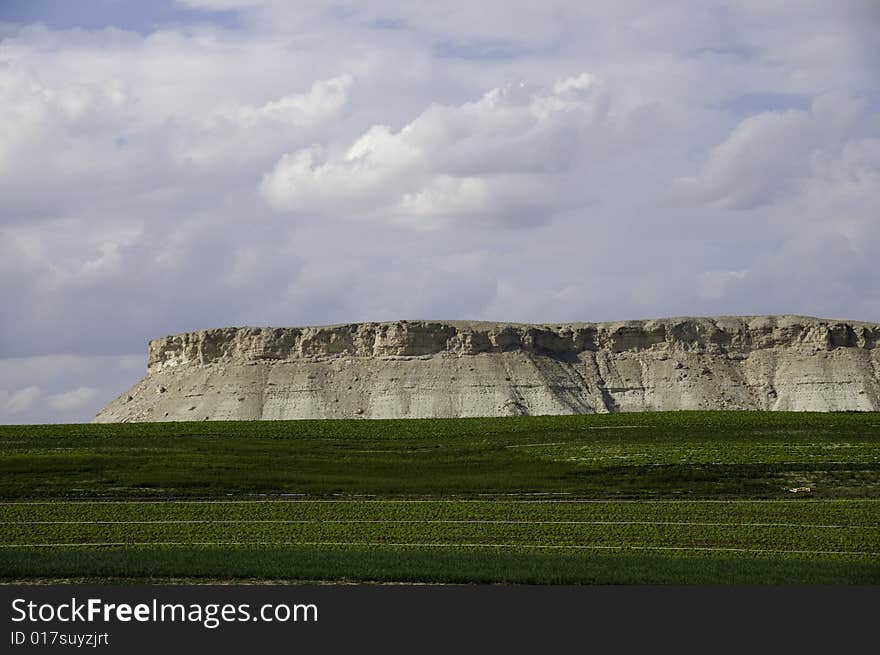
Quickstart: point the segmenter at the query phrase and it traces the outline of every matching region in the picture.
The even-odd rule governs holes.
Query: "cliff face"
[[[148,375],[98,414],[96,422],[227,419],[232,420],[363,417],[384,418],[518,415],[692,409],[839,410],[880,410],[880,325],[790,316],[676,318],[641,321],[552,325],[410,321],[297,328],[225,328],[164,337],[149,343]]]

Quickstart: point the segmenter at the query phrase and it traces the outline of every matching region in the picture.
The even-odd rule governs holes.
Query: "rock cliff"
[[[325,418],[390,418],[523,415],[688,409],[833,410],[880,410],[880,324],[789,316],[749,316],[544,325],[448,321],[406,321],[295,328],[221,328],[159,338],[149,344],[147,376],[97,414],[97,422]]]

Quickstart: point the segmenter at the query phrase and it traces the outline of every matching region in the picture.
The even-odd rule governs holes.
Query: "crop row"
[[[702,443],[697,449],[692,442],[682,441],[671,443],[592,443],[581,444],[574,442],[530,446],[530,455],[554,461],[577,462],[580,466],[635,465],[654,465],[714,463],[724,462],[730,464],[751,463],[812,465],[843,462],[855,464],[880,463],[880,441],[851,443],[843,441],[827,441],[819,443],[798,443],[757,441],[749,436],[735,441]]]
[[[741,412],[690,411],[592,415],[450,419],[283,421],[261,422],[214,422],[0,426],[0,444],[19,445],[23,437],[33,441],[53,442],[60,437],[69,442],[79,440],[99,441],[110,447],[118,439],[129,439],[141,446],[150,446],[150,440],[164,441],[168,435],[217,439],[245,437],[275,439],[358,439],[362,440],[480,438],[509,438],[513,443],[524,437],[538,440],[555,436],[573,436],[604,441],[608,435],[602,428],[632,427],[623,431],[628,438],[665,437],[679,438],[685,433],[690,438],[728,440],[733,432],[740,438],[749,434],[788,439],[845,437],[849,440],[870,440],[880,427],[876,413]]]
[[[409,521],[352,522],[332,521],[255,523],[257,522],[223,522],[192,523],[8,524],[3,526],[0,545],[119,543],[127,544],[170,543],[182,545],[204,543],[244,543],[277,544],[319,543],[369,545],[396,544],[445,544],[451,546],[475,544],[556,547],[718,548],[796,551],[852,551],[880,556],[880,531],[875,527],[852,527],[848,528],[693,524],[628,524],[439,522]]]
[[[788,501],[660,501],[617,502],[515,501],[295,501],[213,502],[187,501],[165,502],[96,502],[0,503],[0,523],[64,521],[237,520],[452,520],[589,521],[690,522],[750,524],[842,525],[880,528],[880,501],[865,500],[815,501],[797,499]]]
[[[447,548],[327,546],[247,546],[233,547],[84,547],[40,549],[0,549],[0,580],[61,579],[102,581],[215,580],[355,580],[468,583],[478,582],[596,584],[737,584],[880,584],[880,566],[874,558],[864,556],[791,553],[747,553],[724,551],[605,551],[543,550],[525,547],[507,548]]]

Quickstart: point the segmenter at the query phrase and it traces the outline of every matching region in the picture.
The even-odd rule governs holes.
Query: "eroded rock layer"
[[[789,316],[674,318],[640,321],[546,325],[445,321],[407,321],[294,328],[224,328],[164,337],[150,342],[147,376],[97,414],[97,422],[327,418],[391,418],[524,415],[689,409],[832,410],[880,410],[880,324]]]

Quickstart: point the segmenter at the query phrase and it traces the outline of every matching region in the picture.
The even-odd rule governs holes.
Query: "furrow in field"
[[[811,527],[656,524],[510,523],[342,522],[322,521],[303,523],[156,523],[144,524],[94,523],[5,525],[0,536],[0,544],[101,543],[232,542],[253,543],[324,542],[357,543],[472,543],[497,544],[512,543],[524,546],[574,546],[586,544],[619,547],[716,547],[797,550],[829,550],[871,552],[880,550],[880,530],[865,527],[837,529]]]
[[[782,501],[717,503],[709,501],[629,502],[487,501],[357,501],[267,501],[250,503],[228,502],[47,503],[0,505],[0,522],[9,524],[33,522],[230,521],[464,521],[555,522],[607,522],[756,524],[880,526],[880,503],[872,501],[838,501],[834,502]]]

